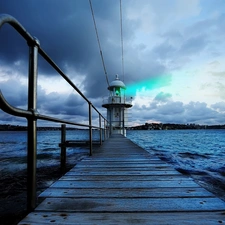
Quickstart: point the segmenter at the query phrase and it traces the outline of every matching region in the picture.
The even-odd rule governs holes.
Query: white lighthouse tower
[[[128,115],[127,110],[132,107],[132,99],[131,97],[128,101],[125,96],[125,91],[126,87],[124,83],[119,79],[118,75],[116,75],[116,79],[110,83],[109,88],[108,86],[109,94],[110,94],[108,98],[104,99],[102,107],[107,108],[107,119],[109,123],[110,134],[122,134],[126,137],[126,129],[128,121]]]

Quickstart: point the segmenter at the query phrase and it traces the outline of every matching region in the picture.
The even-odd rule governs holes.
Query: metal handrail
[[[10,105],[6,100],[3,95],[0,89],[0,107],[1,109],[9,114],[20,117],[27,117],[31,116],[36,118],[37,119],[53,122],[63,123],[72,125],[86,127],[90,127],[98,129],[101,127],[97,126],[93,126],[95,125],[89,126],[91,125],[85,124],[77,123],[65,120],[52,117],[39,114],[38,112],[33,112],[28,110],[20,109]],[[103,119],[105,119],[100,113],[99,114]],[[98,112],[97,109],[96,111]]]
[[[27,208],[29,212],[34,209],[36,205],[36,167],[37,141],[37,120],[42,120],[72,125],[85,127],[89,128],[90,155],[92,154],[92,129],[95,128],[100,130],[100,144],[102,141],[102,131],[104,131],[104,138],[106,139],[108,135],[106,131],[108,122],[98,110],[89,100],[76,86],[57,65],[46,53],[40,46],[40,44],[37,38],[31,36],[21,24],[13,17],[7,14],[0,14],[0,28],[6,23],[10,24],[22,37],[26,40],[29,47],[29,56],[28,99],[28,108],[27,110],[14,107],[8,103],[0,89],[0,108],[7,113],[15,116],[27,118],[27,124],[28,128],[27,137],[27,175],[28,182],[27,193]],[[38,55],[41,55],[66,81],[88,104],[89,116],[89,124],[85,124],[77,123],[57,118],[44,115],[38,113],[37,108],[37,75]],[[99,126],[92,125],[92,108],[98,113],[99,117]],[[102,125],[102,120],[104,121],[103,126]]]

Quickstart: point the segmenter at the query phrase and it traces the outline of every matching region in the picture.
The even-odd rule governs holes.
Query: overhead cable
[[[124,80],[124,59],[123,44],[123,26],[122,19],[123,21],[122,16],[122,0],[120,0],[120,20],[121,34],[121,49],[122,53],[121,51],[122,55],[121,53],[122,59],[122,70],[123,82]]]
[[[91,10],[92,14],[92,16],[94,24],[96,35],[97,39],[100,52],[100,54],[102,61],[103,66],[105,75],[106,76],[106,80],[109,87],[109,85],[108,77],[104,61],[103,54],[101,48],[100,40],[99,37],[97,27],[95,20],[94,11],[92,5],[91,0],[89,0]]]

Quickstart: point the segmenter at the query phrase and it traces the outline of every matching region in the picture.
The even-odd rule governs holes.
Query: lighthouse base
[[[123,129],[119,129],[114,127],[111,131],[111,134],[121,134],[125,136],[126,138],[126,129],[125,128]]]

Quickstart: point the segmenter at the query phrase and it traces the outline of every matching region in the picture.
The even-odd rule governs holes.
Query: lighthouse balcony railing
[[[26,41],[29,47],[29,58],[28,81],[28,89],[27,110],[15,107],[8,103],[0,89],[0,109],[7,113],[17,117],[22,117],[27,119],[27,207],[29,212],[36,207],[36,178],[37,156],[37,120],[49,121],[62,124],[61,143],[61,169],[65,164],[65,150],[66,146],[64,145],[65,141],[65,124],[81,127],[89,129],[89,138],[90,156],[92,153],[92,130],[97,128],[100,132],[100,144],[102,140],[102,133],[104,134],[104,138],[107,138],[109,133],[107,129],[108,127],[108,122],[98,110],[91,102],[76,86],[68,77],[46,53],[41,47],[39,41],[28,33],[24,27],[12,16],[5,14],[0,14],[0,28],[6,23],[12,26]],[[78,123],[72,120],[65,120],[59,117],[54,117],[45,115],[38,112],[37,103],[37,82],[38,74],[37,70],[38,66],[38,56],[40,55],[73,89],[76,92],[86,101],[88,114],[87,123]],[[92,111],[94,111],[99,121],[98,125],[93,125]]]
[[[103,105],[106,104],[126,104],[131,105],[132,103],[132,98],[123,97],[119,96],[111,96],[103,98]]]

